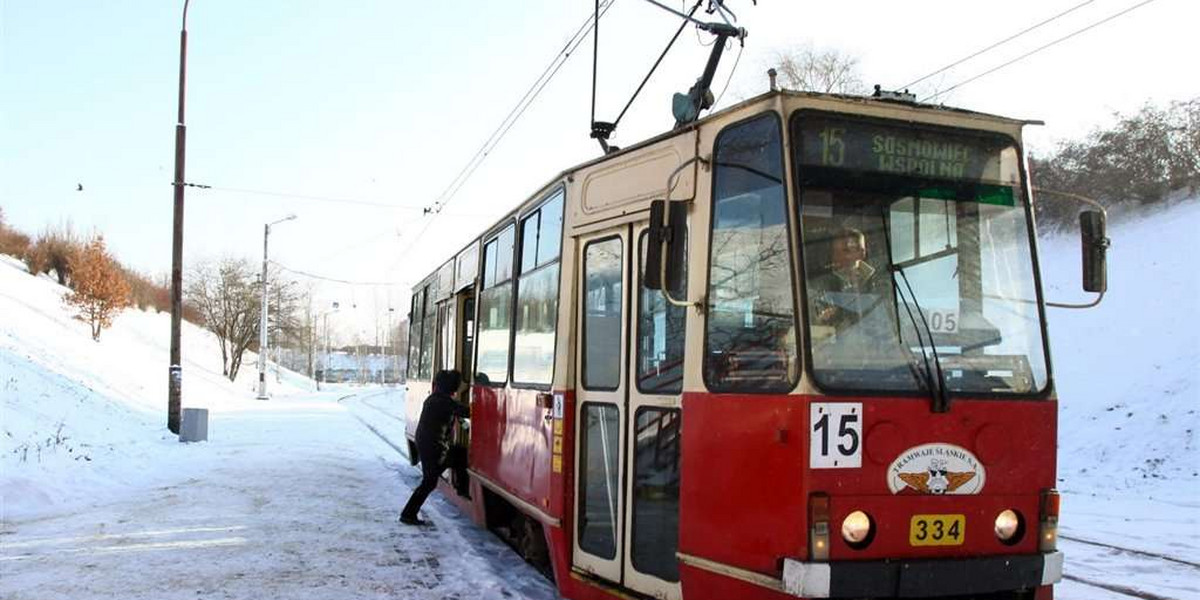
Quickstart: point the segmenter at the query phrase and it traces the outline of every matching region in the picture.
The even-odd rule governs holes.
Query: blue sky
[[[563,168],[598,156],[598,146],[587,137],[591,92],[591,40],[583,45],[423,237],[412,239],[424,224],[419,208],[435,200],[593,8],[589,0],[532,0],[520,2],[278,1],[192,0],[188,18],[187,179],[222,189],[187,191],[185,259],[188,263],[229,255],[261,260],[262,224],[295,213],[299,219],[279,226],[272,233],[272,257],[294,268],[348,280],[413,282]],[[77,230],[102,232],[120,260],[149,273],[165,273],[170,263],[171,188],[181,2],[138,0],[0,0],[0,204],[9,222],[29,232],[69,219]],[[945,102],[977,110],[1048,121],[1029,135],[1034,148],[1051,149],[1055,140],[1082,134],[1115,111],[1133,111],[1147,100],[1164,101],[1200,96],[1200,79],[1188,73],[1200,2],[1157,0],[1101,27],[955,91]],[[770,53],[807,42],[857,55],[865,83],[898,86],[1080,2],[1073,0],[1003,2],[835,3],[727,0],[751,35],[731,78],[736,49],[724,58],[716,81],[732,80],[722,106],[764,90]],[[598,119],[613,119],[679,23],[674,17],[640,0],[619,0],[601,23]],[[669,95],[688,88],[703,66],[708,38],[688,30],[622,123],[614,142],[625,145],[670,128]],[[1136,3],[1132,0],[1096,0],[1060,21],[949,72],[932,83],[943,88]],[[407,286],[384,288],[319,285],[320,300],[362,304],[362,315],[341,315],[353,329],[375,308],[407,309]],[[235,192],[231,189],[355,199],[396,205],[389,209]]]

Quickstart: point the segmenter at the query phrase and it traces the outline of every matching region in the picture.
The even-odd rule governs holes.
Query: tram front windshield
[[[1048,374],[1026,203],[1022,190],[1018,150],[1010,139],[997,135],[802,112],[792,118],[805,281],[805,309],[813,377],[826,390],[915,392],[935,390],[973,394],[1029,395],[1046,389]]]

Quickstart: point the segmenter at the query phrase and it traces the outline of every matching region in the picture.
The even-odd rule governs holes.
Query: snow
[[[165,428],[169,316],[130,310],[94,343],[85,324],[72,320],[62,306],[63,289],[47,277],[30,277],[21,264],[3,256],[0,260],[0,482],[0,596],[8,600],[60,598],[420,598],[555,598],[553,586],[495,537],[473,525],[436,494],[424,507],[436,528],[418,531],[396,523],[397,512],[420,475],[388,442],[403,442],[403,391],[395,388],[330,385],[318,393],[310,380],[284,369],[280,383],[269,377],[270,401],[256,401],[254,354],[236,383],[223,378],[215,337],[186,323],[183,336],[184,406],[210,409],[209,442],[181,445]]]
[[[1099,307],[1083,310],[1048,308],[1052,361],[1059,399],[1059,489],[1063,493],[1060,535],[1200,562],[1200,414],[1200,273],[1193,264],[1200,251],[1200,198],[1191,198],[1157,214],[1118,223],[1110,228],[1109,290]],[[1061,538],[1060,547],[1067,556],[1066,573],[1093,580],[1114,582],[1171,598],[1200,598],[1200,567],[1171,563]],[[1079,237],[1072,233],[1043,240],[1040,254],[1044,285],[1048,300],[1073,302],[1090,299],[1080,290]],[[1069,582],[1058,590],[1058,598],[1091,598],[1101,590]]]
[[[404,391],[384,389],[367,396],[362,389],[334,389],[274,398],[262,404],[247,398],[248,406],[236,411],[218,411],[210,424],[210,442],[197,444],[161,443],[154,450],[155,470],[171,473],[161,484],[140,487],[135,497],[99,502],[43,518],[6,523],[0,558],[0,595],[8,599],[83,598],[376,598],[554,598],[553,588],[496,538],[478,529],[437,496],[426,505],[436,528],[414,529],[395,523],[398,509],[420,476],[388,444],[368,432],[354,416],[368,402],[388,414],[398,414]],[[401,435],[402,422],[389,429],[383,422],[383,435]]]
[[[9,599],[88,598],[556,598],[553,586],[489,533],[474,526],[436,493],[424,507],[433,529],[412,529],[395,523],[397,512],[420,475],[403,457],[404,391],[384,386],[328,385],[318,393],[310,380],[287,370],[269,379],[272,399],[256,401],[253,354],[235,383],[223,378],[214,336],[186,323],[183,338],[185,406],[210,409],[209,442],[182,445],[164,429],[169,316],[129,309],[94,343],[85,324],[71,319],[62,303],[63,289],[47,277],[31,277],[19,262],[0,256],[0,597]],[[1132,590],[1178,600],[1200,598],[1200,454],[1197,448],[1200,402],[1200,275],[1191,263],[1200,252],[1200,199],[1190,199],[1168,211],[1113,226],[1109,293],[1099,307],[1086,310],[1049,309],[1051,355],[1059,399],[1059,483],[1063,496],[1060,548],[1067,556],[1065,581],[1056,588],[1056,598],[1068,600],[1123,598]],[[1039,254],[1048,299],[1080,301],[1078,239],[1071,234],[1044,239]]]

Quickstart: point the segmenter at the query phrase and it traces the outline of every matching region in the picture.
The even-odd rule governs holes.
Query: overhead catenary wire
[[[190,187],[207,190],[296,199],[320,202],[365,206],[388,209],[412,211],[423,211],[424,207],[420,206],[392,204],[383,202],[340,197],[332,197],[285,192],[249,189],[199,184],[184,184]]]
[[[489,154],[532,104],[586,37],[592,30],[592,26],[598,18],[590,14],[581,26],[563,47],[499,126],[481,147],[434,204],[424,209],[426,222],[400,254],[401,260],[424,235],[437,217]],[[615,0],[604,0],[600,5],[599,16],[602,17],[611,7]]]
[[[491,151],[511,128],[512,124],[516,122],[545,86],[554,76],[591,30],[597,18],[590,14],[588,17],[551,61],[513,108],[460,171],[433,204],[425,208],[426,213],[439,214],[444,207],[457,193]],[[598,11],[600,16],[606,13],[616,0],[603,0]]]
[[[1136,9],[1151,3],[1156,0],[1145,0],[1139,3],[1059,38],[1032,50],[1006,62],[956,84],[946,89],[937,92],[919,101],[923,103],[934,99],[979,79],[1065,41],[1124,15]]]
[[[298,275],[317,280],[354,286],[390,287],[405,286],[408,284],[402,282],[382,282],[346,280],[324,276],[301,270],[288,267],[274,260],[269,260],[269,262],[282,270]]]
[[[898,88],[902,90],[913,86],[994,49],[1067,15],[1087,5],[1094,3],[1097,0],[1086,0],[1061,12],[981,49]]]

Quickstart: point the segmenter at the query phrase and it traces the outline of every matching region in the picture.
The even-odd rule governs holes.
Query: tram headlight
[[[864,547],[870,542],[873,526],[871,519],[865,512],[858,510],[852,512],[844,518],[841,528],[841,533],[844,540],[852,547],[859,548]]]
[[[994,530],[995,534],[1000,541],[1006,544],[1013,544],[1020,540],[1022,536],[1024,528],[1023,519],[1019,513],[1011,509],[1006,509],[999,513],[995,519],[994,526]]]

